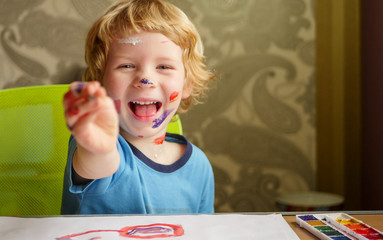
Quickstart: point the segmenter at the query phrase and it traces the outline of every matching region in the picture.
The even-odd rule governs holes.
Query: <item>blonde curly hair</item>
[[[206,90],[209,89],[209,84],[216,75],[213,71],[208,70],[203,53],[203,47],[201,39],[194,25],[188,18],[184,12],[172,4],[161,0],[119,0],[110,7],[93,25],[90,29],[87,36],[85,50],[85,59],[87,67],[83,75],[83,81],[101,80],[103,77],[110,45],[111,41],[117,38],[120,33],[135,33],[144,31],[161,33],[183,49],[183,62],[185,69],[185,88],[192,88],[191,95],[187,98],[182,100],[178,109],[178,113],[186,112],[191,105],[201,103],[201,97],[206,97]]]

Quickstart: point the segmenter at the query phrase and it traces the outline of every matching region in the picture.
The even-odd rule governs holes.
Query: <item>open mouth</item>
[[[162,104],[161,102],[153,101],[132,101],[128,103],[129,107],[134,114],[135,115],[139,117],[151,117],[155,115],[158,111],[161,108]]]

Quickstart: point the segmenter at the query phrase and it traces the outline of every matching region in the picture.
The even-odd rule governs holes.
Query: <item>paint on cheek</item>
[[[114,101],[115,108],[118,114],[120,114],[121,110],[121,100],[117,100],[119,99],[115,100]]]
[[[137,136],[140,138],[143,138],[143,136],[141,135]]]
[[[179,92],[176,91],[174,92],[170,95],[170,103],[172,103],[172,102],[176,101],[177,97],[179,96]]]
[[[169,109],[171,110],[166,110],[160,117],[154,120],[153,119],[154,126],[153,124],[152,128],[158,128],[170,114],[172,112],[173,112],[174,109]]]
[[[163,143],[165,139],[166,134],[165,134],[161,137],[157,138],[152,142],[157,145],[163,144]]]

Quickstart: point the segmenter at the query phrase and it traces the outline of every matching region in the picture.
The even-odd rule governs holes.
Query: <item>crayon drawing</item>
[[[192,215],[138,215],[118,216],[114,215],[104,216],[75,216],[39,217],[35,218],[31,217],[8,217],[0,216],[0,239],[13,240],[27,239],[50,240],[144,240],[197,240],[201,239],[216,240],[282,240],[299,240],[299,237],[295,234],[293,230],[280,214],[245,214],[215,214],[213,215],[207,214]]]
[[[175,225],[169,224],[157,223],[155,224],[145,225],[131,226],[125,227],[119,230],[92,230],[80,233],[72,234],[56,238],[56,240],[68,240],[83,239],[94,240],[103,239],[120,236],[120,237],[138,239],[153,239],[184,236],[184,228],[180,225]]]

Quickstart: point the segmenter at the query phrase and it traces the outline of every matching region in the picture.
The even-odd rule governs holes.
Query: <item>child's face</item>
[[[142,32],[132,35],[126,36],[122,35],[121,38],[112,42],[110,48],[103,79],[104,84],[109,96],[115,101],[117,110],[120,116],[120,123],[121,133],[129,136],[138,137],[146,137],[155,136],[165,133],[167,125],[177,110],[180,103],[181,99],[186,98],[190,95],[190,90],[184,90],[185,72],[182,57],[183,52],[181,48],[163,35],[159,33]]]

